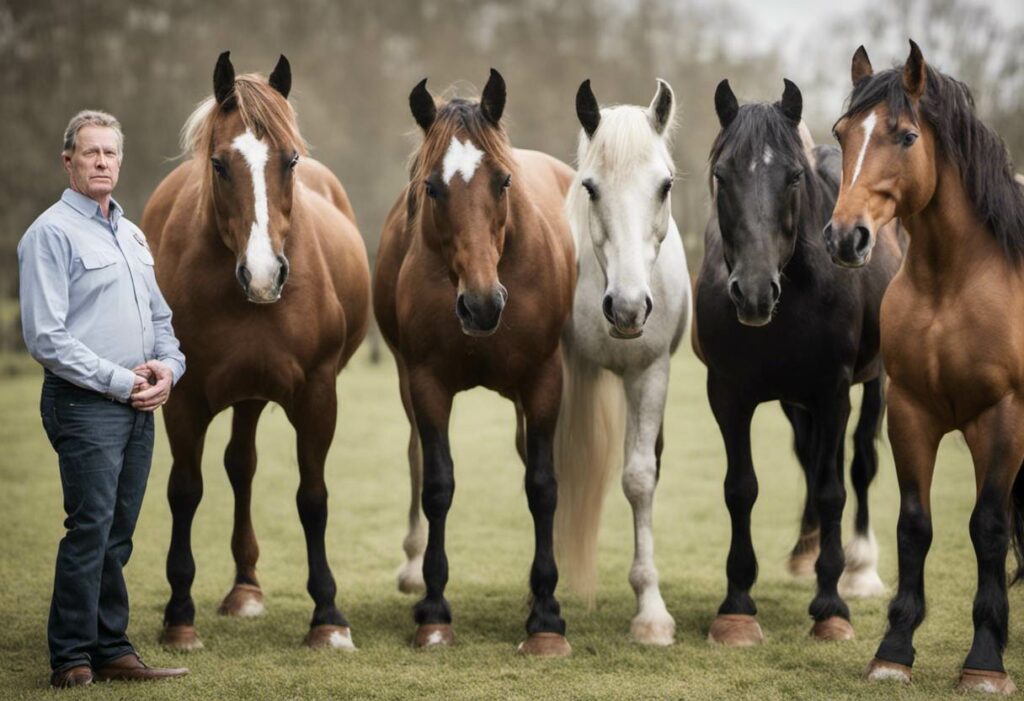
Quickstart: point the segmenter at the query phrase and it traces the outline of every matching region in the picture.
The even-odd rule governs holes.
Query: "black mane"
[[[903,87],[903,68],[886,70],[863,79],[856,85],[849,99],[849,106],[842,118],[857,116],[884,102],[890,115],[890,130],[901,117],[908,117],[917,125],[921,115],[935,132],[939,153],[959,170],[962,183],[979,216],[995,237],[1007,258],[1017,263],[1024,261],[1024,194],[1014,177],[1014,169],[1010,156],[1002,139],[976,116],[971,92],[966,85],[926,65],[926,86],[916,111]]]

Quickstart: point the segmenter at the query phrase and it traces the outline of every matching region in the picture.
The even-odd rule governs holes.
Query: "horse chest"
[[[882,306],[882,351],[887,373],[902,390],[913,393],[924,405],[929,406],[952,427],[959,426],[998,401],[1021,381],[1021,345],[1005,315],[1003,304],[964,304],[964,295],[934,299],[916,294],[907,284],[894,283]]]

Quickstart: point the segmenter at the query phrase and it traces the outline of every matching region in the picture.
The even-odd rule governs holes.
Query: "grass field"
[[[145,686],[106,684],[59,694],[68,698],[196,699],[573,698],[896,698],[919,699],[950,697],[970,641],[975,562],[966,528],[973,499],[973,476],[963,439],[948,436],[940,452],[933,497],[936,532],[927,571],[929,615],[917,637],[918,662],[911,687],[869,685],[859,679],[884,630],[884,600],[850,602],[858,640],[841,644],[818,644],[807,638],[812,583],[790,579],[784,561],[796,536],[803,480],[790,450],[788,427],[776,405],[762,407],[755,419],[753,444],[761,491],[754,513],[754,539],[761,567],[755,594],[768,643],[756,649],[730,650],[710,647],[704,637],[724,592],[729,523],[722,496],[725,451],[705,398],[703,370],[685,344],[675,362],[666,423],[667,442],[655,512],[657,557],[666,604],[677,619],[677,643],[668,649],[646,649],[626,638],[635,600],[626,578],[633,548],[629,507],[617,486],[610,494],[601,536],[601,588],[596,609],[588,613],[577,596],[559,591],[574,653],[568,660],[523,659],[513,653],[523,636],[533,531],[522,486],[523,469],[513,448],[514,413],[510,404],[481,389],[458,397],[451,432],[458,487],[448,524],[449,587],[458,645],[452,649],[420,652],[410,648],[412,598],[396,592],[394,573],[401,560],[408,486],[405,450],[407,430],[391,362],[374,367],[360,354],[341,378],[339,426],[327,468],[330,497],[328,555],[339,585],[339,604],[352,624],[357,653],[310,651],[299,647],[313,607],[305,591],[305,552],[293,496],[298,481],[293,434],[280,408],[265,412],[258,437],[260,461],[254,488],[254,520],[261,548],[260,572],[268,613],[256,620],[227,619],[215,612],[234,575],[229,546],[232,500],[221,460],[229,426],[229,415],[218,416],[207,438],[204,497],[195,521],[197,626],[207,649],[187,656],[163,652],[155,642],[168,590],[163,571],[171,518],[164,494],[170,463],[166,438],[159,430],[153,472],[127,575],[132,604],[131,636],[146,660],[156,664],[188,665],[192,674],[181,680]],[[55,456],[44,436],[37,413],[41,371],[0,380],[0,698],[49,698],[45,631],[55,551],[63,517]],[[895,530],[898,496],[889,446],[881,443],[881,470],[872,492],[872,507],[882,552],[881,575],[890,586],[896,581]],[[1024,679],[1022,590],[1011,592],[1013,612],[1007,668]]]

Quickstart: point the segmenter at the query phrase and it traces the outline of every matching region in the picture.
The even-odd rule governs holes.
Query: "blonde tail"
[[[626,405],[623,383],[620,377],[581,358],[563,342],[563,393],[555,439],[555,466],[558,483],[558,499],[554,532],[558,568],[568,585],[583,596],[589,609],[593,607],[597,586],[597,542],[603,501],[612,477],[620,472],[623,464]]]

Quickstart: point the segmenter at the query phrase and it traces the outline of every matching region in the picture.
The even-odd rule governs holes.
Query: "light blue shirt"
[[[175,384],[185,372],[185,360],[171,326],[171,312],[157,285],[154,273],[154,260],[141,230],[124,217],[122,207],[111,198],[109,219],[104,217],[97,201],[67,188],[59,201],[44,212],[27,230],[18,245],[21,313],[25,343],[32,357],[60,378],[124,402],[128,401],[136,378],[131,369],[154,358],[170,367]]]

